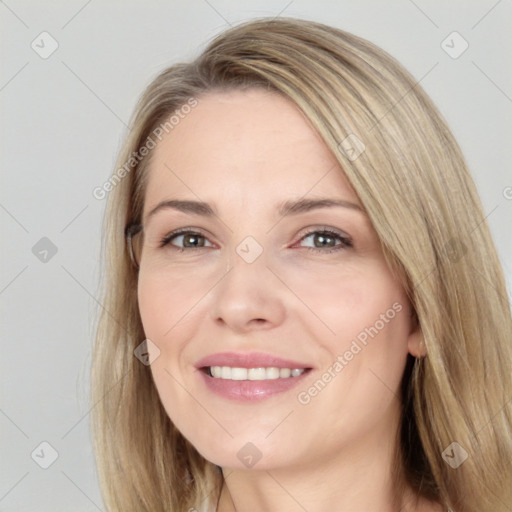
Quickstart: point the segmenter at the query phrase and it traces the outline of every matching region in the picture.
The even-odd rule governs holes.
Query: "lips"
[[[228,400],[248,403],[260,401],[276,395],[284,394],[297,386],[309,373],[312,367],[306,363],[300,361],[283,358],[275,355],[255,352],[241,353],[225,352],[211,355],[202,359],[195,365],[198,370],[198,376],[208,390],[216,395]]]

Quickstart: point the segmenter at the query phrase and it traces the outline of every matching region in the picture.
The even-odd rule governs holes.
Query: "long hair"
[[[458,145],[439,112],[415,79],[385,52],[365,40],[335,28],[304,20],[282,18],[253,20],[230,29],[215,38],[193,62],[177,64],[163,71],[150,83],[138,102],[111,180],[101,189],[108,198],[103,228],[102,253],[104,268],[101,308],[92,367],[93,430],[99,479],[108,511],[187,511],[191,508],[213,510],[224,478],[219,467],[203,458],[173,425],[161,404],[148,367],[133,354],[145,337],[137,305],[137,270],[129,257],[125,229],[141,220],[148,166],[158,135],[172,130],[174,121],[194,107],[207,92],[260,87],[280,93],[299,107],[336,157],[365,208],[380,239],[388,265],[399,276],[411,302],[428,354],[420,359],[409,358],[403,377],[402,410],[397,470],[418,495],[434,500],[457,512],[498,512],[512,509],[512,320],[504,277],[477,192]]]

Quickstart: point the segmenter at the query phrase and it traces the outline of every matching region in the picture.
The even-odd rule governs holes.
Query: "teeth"
[[[209,371],[214,378],[220,378],[228,380],[272,380],[280,378],[299,377],[306,369],[277,368],[277,367],[242,368],[222,366],[212,366]]]

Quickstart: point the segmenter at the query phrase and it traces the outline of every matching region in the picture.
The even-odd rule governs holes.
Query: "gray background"
[[[136,99],[151,79],[168,64],[195,56],[213,36],[234,23],[255,17],[284,15],[306,18],[337,26],[369,39],[396,57],[420,81],[447,119],[465,153],[478,188],[510,284],[512,280],[512,240],[509,234],[512,216],[512,174],[510,170],[512,130],[512,75],[510,66],[512,5],[510,0],[453,1],[399,0],[391,2],[362,0],[311,2],[296,0],[269,1],[199,0],[175,2],[91,1],[44,2],[8,0],[0,3],[2,56],[0,82],[1,156],[0,222],[1,234],[0,298],[2,311],[0,511],[87,511],[104,510],[96,478],[90,438],[88,389],[92,341],[99,307],[97,302],[100,228],[105,202],[94,198],[91,191],[108,179]],[[470,44],[457,59],[447,54],[440,44],[455,30]],[[50,50],[50,40],[38,36],[46,30],[59,45],[53,54],[44,59],[30,46],[34,40],[40,52]],[[48,442],[59,455],[46,470],[39,466],[51,463],[52,449],[39,443]],[[447,43],[455,53],[462,48],[460,40],[450,38]]]

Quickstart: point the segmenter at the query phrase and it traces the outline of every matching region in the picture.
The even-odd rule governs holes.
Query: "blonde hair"
[[[397,471],[416,493],[459,512],[494,512],[511,509],[512,411],[512,321],[504,278],[475,187],[456,141],[435,106],[413,77],[385,52],[365,40],[335,28],[304,20],[282,18],[254,20],[237,26],[219,35],[194,62],[174,65],[155,78],[143,94],[134,113],[129,134],[120,153],[116,168],[122,168],[172,113],[209,92],[259,87],[278,92],[295,103],[306,115],[340,163],[370,217],[391,268],[401,277],[423,334],[427,355],[423,360],[410,357],[403,378],[403,410]],[[134,356],[134,350],[145,338],[137,305],[137,270],[129,259],[125,228],[140,221],[143,206],[145,182],[152,151],[132,164],[110,191],[104,220],[103,253],[105,264],[100,315],[92,368],[93,429],[98,471],[106,508],[110,511],[188,511],[190,507],[215,506],[224,478],[219,467],[204,459],[173,425],[161,404],[149,369]],[[466,451],[469,457],[456,469],[444,460],[460,448]],[[346,140],[363,142],[365,150],[355,159],[347,151]]]

